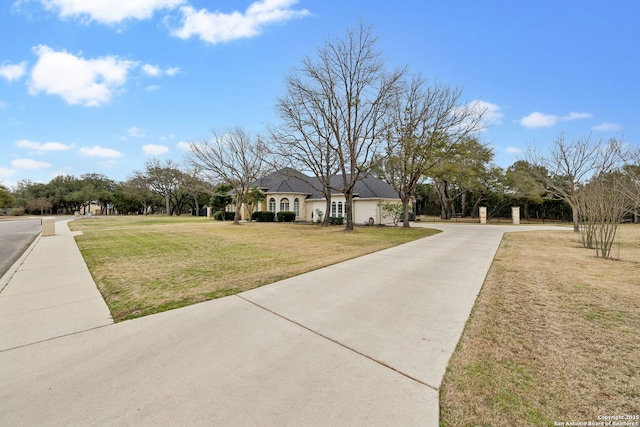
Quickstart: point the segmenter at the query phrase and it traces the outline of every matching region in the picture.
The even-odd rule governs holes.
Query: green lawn
[[[70,222],[70,228],[84,232],[76,240],[91,272],[116,321],[138,317],[237,293],[339,262],[434,234],[439,231],[421,228],[406,229],[391,227],[357,227],[354,232],[345,232],[343,227],[322,227],[315,225],[272,223],[244,223],[238,226],[228,222],[210,221],[202,218],[149,216],[151,217],[119,217],[86,219]]]

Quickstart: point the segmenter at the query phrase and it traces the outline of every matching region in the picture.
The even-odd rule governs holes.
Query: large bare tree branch
[[[191,165],[214,183],[224,182],[232,186],[236,195],[236,207],[234,223],[239,225],[242,205],[247,194],[251,188],[251,184],[259,178],[268,168],[267,157],[268,151],[266,146],[259,137],[254,138],[241,127],[235,127],[223,133],[215,131],[210,139],[189,143],[189,149],[188,160]]]
[[[547,156],[541,154],[532,149],[527,150],[526,160],[536,167],[531,169],[533,173],[538,173],[537,178],[544,182],[547,189],[553,196],[566,202],[572,208],[574,232],[579,232],[580,213],[578,195],[578,189],[580,185],[584,185],[592,177],[599,174],[609,172],[620,166],[621,160],[620,141],[613,138],[605,142],[593,140],[590,134],[570,142],[565,140],[565,135],[561,134],[555,141]],[[547,171],[543,175],[542,171]]]
[[[483,118],[486,111],[474,105],[462,105],[460,101],[462,90],[455,88],[451,88],[436,82],[429,84],[419,75],[404,83],[391,99],[391,108],[387,119],[389,124],[386,128],[387,156],[379,169],[386,180],[391,183],[399,194],[405,210],[402,226],[409,227],[409,203],[418,183],[428,175],[429,171],[456,153],[459,146],[479,132],[484,126]]]
[[[287,79],[288,94],[278,101],[277,110],[284,125],[274,136],[283,139],[284,147],[291,149],[291,156],[308,167],[323,184],[324,193],[330,193],[331,182],[328,178],[338,172],[342,175],[342,188],[334,188],[345,195],[347,231],[353,229],[352,203],[354,186],[361,176],[369,171],[374,154],[378,151],[383,140],[380,135],[384,129],[384,119],[390,98],[405,70],[398,70],[391,73],[386,72],[381,54],[375,49],[376,39],[369,28],[362,25],[357,29],[349,30],[344,39],[329,40],[318,50],[316,59],[305,58],[300,69]],[[310,154],[314,159],[305,159]]]

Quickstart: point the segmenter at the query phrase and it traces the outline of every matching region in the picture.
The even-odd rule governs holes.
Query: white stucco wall
[[[275,199],[275,211],[276,213],[281,211],[280,206],[282,199],[286,198],[289,202],[289,211],[294,211],[294,204],[296,197],[299,201],[299,212],[297,216],[296,215],[296,220],[305,220],[307,216],[308,205],[305,203],[305,199],[306,195],[297,193],[284,193],[270,194],[268,193],[263,203],[265,204],[260,209],[265,211],[269,210],[269,201],[271,198]]]
[[[400,199],[361,199],[355,198],[353,206],[353,216],[355,224],[364,224],[368,222],[370,217],[374,219],[374,224],[381,224],[392,223],[392,219],[384,217],[382,211],[382,206],[386,203],[400,203]],[[317,221],[316,208],[323,212],[323,219],[325,216],[325,200],[308,200],[306,203],[306,215],[305,219],[308,221]],[[332,202],[341,203],[345,204],[345,197],[332,197]]]
[[[289,210],[293,212],[294,208],[293,204],[296,197],[300,202],[300,211],[295,220],[304,221],[317,222],[318,218],[316,210],[320,210],[323,214],[323,218],[328,214],[325,212],[326,202],[322,199],[306,200],[304,195],[292,193],[290,194],[279,193],[277,194],[267,194],[265,199],[257,210],[264,211],[269,210],[269,199],[275,199],[275,213],[280,212],[280,200],[286,197],[289,201]],[[374,218],[374,224],[388,224],[393,222],[392,219],[384,216],[382,211],[382,207],[385,203],[400,204],[400,199],[365,199],[355,198],[353,206],[353,213],[354,223],[360,225],[368,223],[370,218]],[[338,195],[332,196],[332,202],[343,204],[343,216],[345,216],[344,208],[345,200],[344,196]],[[243,210],[243,219],[248,219],[247,211]],[[329,216],[331,216],[331,211],[328,212]]]

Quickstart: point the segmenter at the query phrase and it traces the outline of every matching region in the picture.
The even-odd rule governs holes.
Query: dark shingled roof
[[[309,196],[309,199],[322,199],[324,198],[320,191],[322,187],[317,178],[307,176],[291,168],[284,168],[255,181],[251,186],[261,188],[266,194],[279,193],[301,193]],[[355,185],[354,192],[357,197],[364,198],[375,198],[396,199],[400,197],[390,184],[371,175],[367,175],[362,177]],[[331,178],[332,187],[338,189],[342,188],[342,175],[336,175]],[[339,190],[334,190],[336,194],[342,192]]]

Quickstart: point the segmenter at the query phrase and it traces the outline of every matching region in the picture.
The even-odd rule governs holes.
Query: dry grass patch
[[[329,265],[436,233],[436,230],[380,227],[362,227],[351,233],[345,233],[342,227],[270,223],[247,223],[237,226],[227,222],[207,221],[200,218],[116,217],[118,218],[74,221],[69,224],[75,230],[81,230],[85,233],[75,239],[96,282],[116,321],[137,317],[240,292]]]
[[[631,225],[621,228],[619,260],[601,260],[578,244],[579,236],[569,232],[535,232],[507,234],[504,238],[444,379],[441,391],[441,426],[537,426],[565,422],[597,422],[599,415],[640,414],[640,334],[640,227]]]

